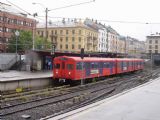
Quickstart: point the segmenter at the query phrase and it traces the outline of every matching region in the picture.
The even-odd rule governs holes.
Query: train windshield
[[[58,69],[60,69],[60,64],[55,64],[55,68]]]

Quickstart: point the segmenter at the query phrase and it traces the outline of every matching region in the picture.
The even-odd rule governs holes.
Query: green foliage
[[[92,82],[96,82],[96,78],[94,78],[93,77]]]
[[[35,38],[35,49],[42,50],[47,49],[51,49],[51,42],[46,41],[48,42],[46,42],[44,38],[37,36]],[[46,47],[46,48],[45,49],[45,47]]]
[[[28,50],[32,49],[33,42],[32,33],[31,31],[22,31],[24,30],[18,32],[21,34],[16,38],[16,37],[14,33],[13,34],[11,37],[11,40],[9,40],[8,47],[8,51],[11,52],[15,53],[16,51],[16,40],[17,38],[17,52],[22,51]],[[46,42],[44,38],[37,36],[35,38],[35,49],[42,50],[47,49],[51,49],[51,42]]]
[[[16,39],[17,41],[17,53],[19,51],[23,51],[28,50],[32,48],[32,32],[30,31],[19,31],[19,35],[17,38],[13,32],[13,35],[11,36],[11,40],[9,40],[8,47],[8,51],[11,52],[16,52]]]

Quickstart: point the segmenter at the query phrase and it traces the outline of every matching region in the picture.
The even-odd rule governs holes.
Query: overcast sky
[[[136,38],[140,40],[145,40],[147,35],[150,35],[151,33],[160,32],[160,15],[159,14],[160,9],[159,4],[160,6],[160,1],[158,0],[95,0],[95,2],[91,2],[87,4],[84,4],[72,7],[55,10],[49,11],[48,16],[49,16],[48,20],[54,21],[61,20],[56,17],[75,18],[81,18],[83,19],[87,17],[98,21],[107,25],[111,25],[119,34],[126,36],[130,36]],[[34,14],[32,13],[38,12],[39,19],[40,21],[44,20],[45,12],[44,13],[45,8],[52,9],[60,7],[68,6],[69,5],[91,1],[93,0],[0,0],[2,2],[10,4],[8,1],[20,7],[28,12]],[[43,6],[41,5],[35,5],[31,4],[34,2],[43,4]],[[159,23],[159,24],[144,24],[146,23]],[[111,22],[113,21],[121,21],[119,22]]]

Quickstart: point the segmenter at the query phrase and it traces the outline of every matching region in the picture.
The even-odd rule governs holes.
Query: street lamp
[[[17,64],[17,44],[18,38],[20,34],[18,30],[15,31],[16,41],[16,66]]]
[[[16,56],[17,54],[17,44],[18,38],[20,34],[18,30],[15,31],[16,41]]]

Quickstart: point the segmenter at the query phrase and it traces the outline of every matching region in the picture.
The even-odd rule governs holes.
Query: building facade
[[[118,41],[117,39],[118,46],[117,47],[118,53],[121,53],[126,54],[126,38],[123,36],[119,36]]]
[[[107,32],[108,46],[108,52],[114,53],[118,53],[118,43],[119,35],[111,26],[107,26]]]
[[[140,41],[137,39],[127,36],[126,39],[126,52],[129,56],[140,57],[141,57],[141,54],[144,53],[145,53],[145,42],[144,41]]]
[[[47,40],[51,42],[53,42],[53,40],[56,44],[56,51],[65,52],[80,52],[82,47],[83,49],[84,47],[85,52],[97,52],[98,38],[98,32],[95,30],[85,25],[80,21],[79,22],[75,21],[64,21],[58,23],[58,22],[53,25],[48,25],[47,32]],[[38,26],[37,29],[36,34],[42,37],[45,37],[45,27],[43,26]]]
[[[0,52],[5,52],[6,50],[6,46],[11,37],[17,29],[18,30],[22,30],[33,31],[36,25],[36,24],[35,20],[27,18],[26,16],[19,12],[18,14],[17,10],[15,14],[13,9],[11,9],[11,6],[4,4],[3,5],[5,9],[0,8]],[[9,11],[13,10],[12,11],[12,12]],[[2,4],[1,2],[0,5]]]
[[[146,53],[157,53],[155,54],[160,53],[160,33],[155,33],[157,34],[152,34],[146,37]]]
[[[98,30],[98,47],[97,45],[98,49],[98,52],[107,52],[108,48],[108,44],[107,33],[106,26],[101,24],[102,23],[97,23],[97,21],[93,21],[93,18],[92,20],[87,18],[84,22],[84,24],[91,28],[96,30],[97,32]]]

